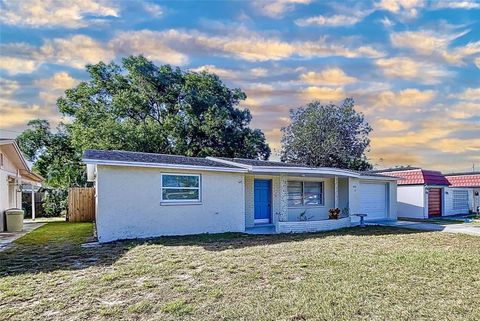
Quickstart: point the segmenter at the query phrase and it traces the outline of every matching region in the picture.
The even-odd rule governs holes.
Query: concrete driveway
[[[395,227],[414,229],[418,230],[433,231],[445,232],[452,233],[460,233],[472,235],[476,236],[480,236],[480,226],[474,226],[469,223],[460,223],[456,224],[450,223],[445,224],[437,223],[418,222],[406,221],[399,220],[395,222],[388,221],[384,221],[372,223],[367,223],[367,225],[375,225]]]
[[[26,234],[43,225],[47,223],[43,222],[24,222],[24,226],[23,231],[19,232],[0,232],[0,251],[1,251],[7,248],[14,241],[19,238]]]

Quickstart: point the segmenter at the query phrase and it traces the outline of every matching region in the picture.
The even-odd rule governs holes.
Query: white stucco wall
[[[339,178],[338,181],[338,207],[342,210],[346,209],[344,208],[349,208],[349,179],[347,178]]]
[[[398,194],[398,189],[397,182],[395,181],[391,181],[389,182],[388,183],[388,193],[389,191],[388,200],[389,204],[388,209],[388,219],[393,220],[397,220],[398,218],[398,203],[397,201],[398,197],[397,192]]]
[[[6,228],[5,223],[4,211],[9,208],[16,207],[21,208],[22,204],[21,197],[21,193],[16,193],[18,192],[12,190],[16,187],[9,188],[8,177],[17,177],[17,168],[13,162],[9,158],[4,147],[0,146],[0,153],[2,153],[4,158],[4,166],[0,170],[0,231],[2,231]],[[13,192],[13,199],[12,196],[11,189]]]
[[[426,198],[425,189],[423,185],[412,185],[410,186],[398,186],[397,190],[398,212],[398,217],[420,218],[424,218],[428,217],[428,213],[426,210]]]
[[[5,230],[4,222],[5,218],[4,217],[4,212],[8,207],[9,209],[8,202],[9,204],[8,191],[8,173],[0,169],[0,232]]]
[[[246,227],[252,227],[255,225],[254,222],[254,176],[252,175],[246,175],[245,178],[245,223]]]
[[[359,191],[360,183],[359,179],[353,178],[349,178],[348,185],[349,183],[349,191],[348,195],[349,199],[349,213],[351,217],[351,221],[354,225],[355,224],[360,222],[360,218],[359,218],[353,215],[361,212],[360,207],[360,195]]]
[[[473,206],[472,210],[475,212],[477,212],[477,208],[479,208],[480,206],[480,188],[474,188],[473,191]]]
[[[244,174],[220,172],[164,170],[153,168],[107,166],[97,166],[97,212],[96,223],[99,242],[106,242],[121,239],[141,238],[166,235],[180,235],[204,233],[241,232],[245,231],[245,193]],[[184,173],[201,174],[202,196],[202,204],[194,205],[161,205],[161,172],[166,173]]]

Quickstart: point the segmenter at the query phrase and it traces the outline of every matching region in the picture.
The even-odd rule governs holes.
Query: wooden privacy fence
[[[67,218],[69,222],[92,222],[95,217],[95,188],[70,188],[68,196],[68,211]]]

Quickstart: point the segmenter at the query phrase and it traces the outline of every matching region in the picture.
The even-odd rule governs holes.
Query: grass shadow
[[[112,265],[127,252],[137,246],[152,244],[167,246],[200,246],[208,251],[222,251],[249,247],[274,245],[289,242],[300,242],[311,239],[318,239],[335,236],[351,235],[360,237],[365,236],[377,236],[426,233],[426,231],[413,230],[391,227],[369,226],[365,228],[356,227],[327,232],[294,234],[254,235],[239,233],[206,234],[187,236],[173,236],[134,240],[120,241],[102,244],[97,247],[84,248],[80,245],[91,235],[91,225],[82,225],[78,223],[56,222],[47,224],[18,240],[12,247],[0,252],[0,277],[22,274],[29,274],[59,270],[76,270],[85,269],[92,266],[103,266]]]
[[[206,234],[187,236],[173,236],[148,239],[143,241],[152,244],[157,244],[165,246],[200,246],[208,251],[223,251],[233,249],[239,249],[249,247],[272,245],[291,242],[301,242],[306,240],[319,239],[335,236],[343,236],[347,235],[360,237],[365,236],[379,236],[405,234],[416,234],[428,232],[424,231],[393,227],[371,226],[364,227],[366,228],[356,227],[345,228],[333,231],[309,233],[260,234],[231,233],[211,234]]]

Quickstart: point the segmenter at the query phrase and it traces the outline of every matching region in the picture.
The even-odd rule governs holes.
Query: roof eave
[[[232,168],[222,167],[189,165],[175,164],[156,163],[138,162],[131,162],[108,160],[104,160],[83,158],[82,162],[86,164],[117,166],[137,167],[156,168],[179,169],[188,170],[211,171],[234,172],[241,173],[245,173],[248,171],[243,168]]]

